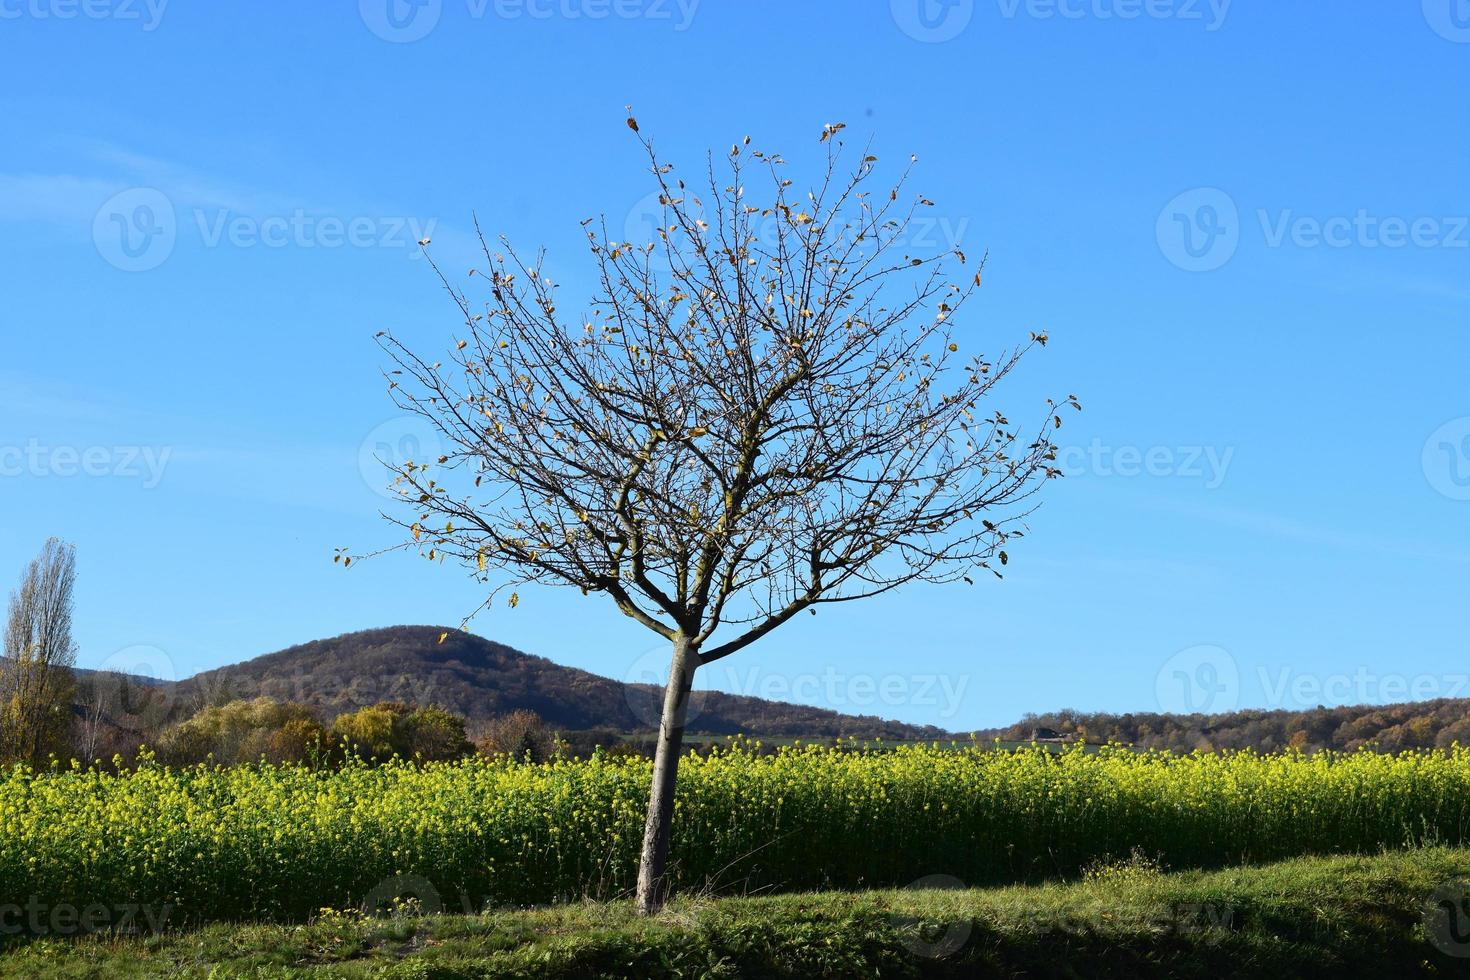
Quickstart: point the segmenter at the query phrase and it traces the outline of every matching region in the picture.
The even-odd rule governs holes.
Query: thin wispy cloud
[[[99,205],[112,195],[126,188],[127,182],[119,178],[91,177],[67,174],[0,173],[0,223],[15,223],[25,221],[56,222],[86,230]]]
[[[1430,560],[1457,563],[1470,563],[1470,553],[1448,551],[1406,539],[1391,538],[1357,530],[1351,531],[1316,525],[1278,514],[1243,508],[1201,503],[1164,497],[1153,497],[1147,501],[1151,509],[1164,509],[1263,537],[1343,550],[1419,560]]]
[[[124,407],[84,393],[54,379],[41,379],[11,371],[0,371],[0,416],[9,419],[43,419],[49,422],[95,423],[115,421],[128,410]]]
[[[1437,276],[1421,272],[1405,273],[1390,271],[1379,266],[1355,270],[1352,275],[1320,280],[1318,285],[1342,293],[1390,293],[1396,296],[1414,296],[1439,300],[1449,300],[1460,303],[1470,301],[1470,288],[1460,280],[1445,276]]]
[[[17,221],[53,223],[86,235],[98,210],[111,196],[133,188],[151,188],[162,192],[175,207],[184,211],[239,214],[258,218],[303,212],[318,215],[359,216],[403,214],[404,209],[341,201],[325,202],[322,195],[268,188],[222,176],[105,141],[89,140],[75,145],[75,159],[63,171],[0,171],[0,222]]]

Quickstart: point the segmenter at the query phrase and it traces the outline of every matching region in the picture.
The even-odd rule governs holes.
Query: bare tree
[[[77,676],[75,691],[76,715],[73,728],[73,747],[78,758],[86,762],[98,761],[103,753],[129,755],[161,733],[169,708],[167,695],[156,680],[139,670],[131,668],[122,670],[100,670]]]
[[[1022,533],[1020,504],[1054,475],[1056,402],[1028,437],[981,403],[1044,333],[988,359],[954,331],[955,316],[981,280],[978,264],[951,282],[941,264],[951,256],[906,254],[906,229],[929,200],[904,192],[908,172],[875,195],[868,188],[877,161],[866,152],[847,166],[836,123],[825,128],[826,171],[805,194],[784,175],[785,160],[741,143],[710,162],[700,192],[690,191],[640,134],[659,193],[661,221],[651,242],[619,241],[601,219],[584,222],[599,281],[585,314],[567,319],[542,263],[482,242],[487,296],[478,302],[438,273],[463,315],[463,331],[446,363],[418,356],[385,331],[378,336],[396,366],[388,375],[395,403],[434,425],[447,449],[441,457],[398,466],[393,485],[415,516],[390,519],[410,532],[404,544],[431,560],[456,559],[491,587],[485,604],[525,583],[568,585],[608,596],[622,612],[670,642],[672,662],[662,710],[638,884],[639,907],[653,912],[665,899],[673,796],[689,692],[697,667],[730,656],[806,610],[871,597],[914,581],[951,582],[1007,563],[1006,540]],[[758,176],[767,196],[755,204],[746,174]]]
[[[0,662],[0,758],[42,764],[50,751],[64,750],[71,726],[76,646],[71,631],[75,568],[75,548],[52,537],[25,570],[20,586],[10,595],[2,658]]]
[[[534,762],[547,762],[558,752],[558,737],[534,711],[521,709],[491,719],[481,726],[481,732],[475,743],[479,752],[485,755],[503,755],[518,760],[529,759]]]
[[[99,673],[77,679],[75,700],[79,711],[74,726],[75,732],[74,741],[77,757],[87,763],[95,761],[107,728],[109,713],[109,691],[112,686],[108,679]]]

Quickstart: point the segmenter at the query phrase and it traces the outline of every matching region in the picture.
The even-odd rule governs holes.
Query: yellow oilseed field
[[[1215,866],[1301,855],[1464,843],[1470,835],[1470,752],[1168,755],[1109,748],[1097,752],[926,746],[879,750],[788,747],[768,755],[737,745],[682,762],[673,857],[681,887],[733,892],[892,886],[943,873],[971,885],[1072,877],[1091,864],[1141,851],[1169,867]],[[143,905],[171,909],[170,922],[308,917],[326,908],[351,908],[395,888],[413,892],[422,902],[452,910],[624,895],[634,883],[650,767],[642,758],[601,757],[540,765],[479,758],[440,764],[351,765],[338,771],[289,766],[172,769],[147,763],[123,775],[77,768],[37,772],[20,767],[0,776],[0,904]]]

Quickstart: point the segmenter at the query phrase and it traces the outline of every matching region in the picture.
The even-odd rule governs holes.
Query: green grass
[[[1425,849],[1367,857],[1302,858],[1259,867],[1162,873],[1145,865],[1121,865],[1074,883],[975,890],[883,891],[730,898],[682,897],[657,919],[639,920],[626,903],[585,903],[485,914],[371,920],[329,915],[305,925],[211,925],[196,931],[141,938],[12,939],[0,955],[0,976],[48,980],[89,977],[303,978],[332,977],[439,978],[691,978],[954,977],[1382,977],[1470,975],[1470,959],[1446,955],[1432,942],[1425,909],[1443,883],[1470,877],[1470,850]]]

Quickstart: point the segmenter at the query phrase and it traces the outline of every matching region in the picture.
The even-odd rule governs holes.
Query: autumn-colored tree
[[[423,761],[444,761],[462,757],[473,752],[474,747],[467,739],[464,719],[436,706],[415,707],[399,702],[384,702],[338,716],[331,730],[341,750],[369,761],[385,761],[394,756]]]
[[[402,705],[382,704],[362,708],[356,711],[338,716],[333,723],[331,733],[343,751],[369,761],[385,761],[395,753],[395,724],[402,711]]]
[[[398,718],[395,728],[395,742],[401,755],[406,758],[427,761],[446,761],[472,754],[474,747],[467,738],[464,719],[442,708],[430,705],[410,709]]]
[[[223,705],[207,707],[188,719],[164,731],[159,740],[158,751],[162,759],[175,764],[190,764],[212,759],[217,763],[229,765],[256,762],[262,759],[275,763],[297,763],[306,761],[323,749],[327,741],[326,731],[308,707],[299,704],[278,702],[267,696],[250,700],[236,700]]]
[[[435,427],[445,451],[399,466],[394,485],[411,512],[395,519],[428,559],[457,559],[515,606],[523,583],[560,584],[600,595],[671,644],[671,668],[662,709],[638,883],[639,909],[656,910],[666,897],[668,846],[688,695],[696,668],[738,652],[801,613],[880,594],[912,582],[950,582],[1000,570],[1029,498],[1054,469],[1057,403],[1051,403],[1025,436],[990,402],[991,392],[1044,333],[990,357],[980,353],[978,333],[958,327],[960,310],[981,281],[979,265],[960,252],[921,256],[906,249],[913,219],[933,202],[905,190],[908,173],[874,192],[875,157],[864,151],[849,162],[837,123],[822,129],[826,166],[814,182],[797,186],[782,157],[739,142],[711,162],[698,192],[687,186],[641,134],[662,213],[649,241],[625,241],[599,219],[584,223],[598,284],[584,314],[572,316],[537,258],[490,246],[465,288],[440,275],[464,319],[447,357],[421,356],[386,332],[381,342],[395,363],[388,380],[397,404]]]

